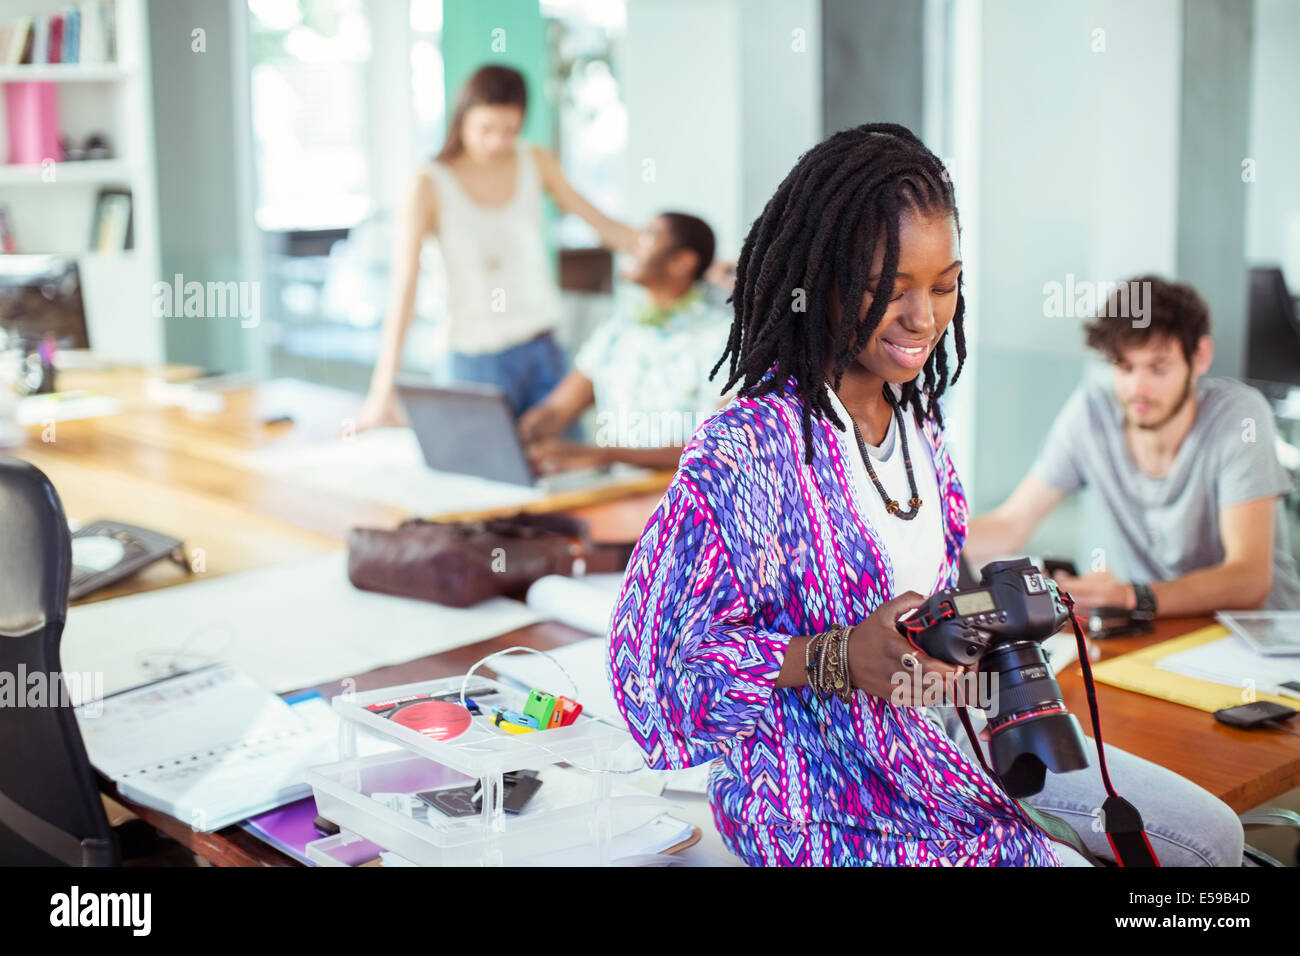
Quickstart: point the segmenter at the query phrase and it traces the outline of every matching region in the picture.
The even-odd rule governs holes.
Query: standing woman
[[[541,191],[548,192],[562,211],[579,215],[595,229],[605,245],[618,251],[634,251],[637,230],[607,218],[568,184],[558,161],[549,150],[520,140],[527,105],[525,81],[520,72],[505,66],[480,66],[459,92],[442,152],[413,177],[399,209],[393,286],[377,363],[359,421],[359,428],[401,424],[394,386],[406,334],[413,317],[422,242],[429,236],[438,237],[446,272],[451,378],[494,385],[504,391],[516,416],[548,394],[564,375],[564,359],[552,333],[562,314],[559,293],[544,242]]]
[[[650,767],[668,770],[712,762],[708,798],[725,846],[752,865],[1053,865],[1086,861],[1053,841],[930,719],[909,692],[894,694],[896,675],[940,673],[950,680],[963,670],[917,652],[895,631],[895,619],[938,588],[955,584],[968,507],[946,450],[939,400],[949,380],[946,344],[952,338],[960,371],[964,350],[959,232],[953,191],[940,161],[907,129],[893,124],[870,124],[836,134],[803,155],[749,231],[737,269],[727,388],[740,384],[739,395],[697,431],[668,490],[637,545],[612,622],[608,661],[616,700]]]

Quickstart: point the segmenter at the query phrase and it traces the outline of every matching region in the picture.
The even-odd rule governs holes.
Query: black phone
[[[191,570],[181,540],[151,530],[115,521],[97,520],[77,530],[71,535],[72,567],[68,600],[75,601],[126,578],[160,560],[171,559],[189,574]]]
[[[480,784],[476,783],[418,792],[416,796],[430,806],[449,816],[462,817],[477,815],[481,809]],[[540,787],[542,782],[534,770],[520,770],[503,774],[502,808],[508,814],[518,814]]]
[[[1223,709],[1214,712],[1214,717],[1222,723],[1242,729],[1253,729],[1277,720],[1284,720],[1297,715],[1297,710],[1269,701],[1257,701]]]

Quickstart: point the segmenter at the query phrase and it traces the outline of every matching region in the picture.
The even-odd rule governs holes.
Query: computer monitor
[[[1246,378],[1263,382],[1271,382],[1300,387],[1300,319],[1281,269],[1274,267],[1257,267],[1250,270],[1250,281]]]
[[[66,349],[89,349],[89,341],[78,266],[74,259],[53,255],[0,255],[0,326],[13,338],[38,343],[51,333],[58,347]]]

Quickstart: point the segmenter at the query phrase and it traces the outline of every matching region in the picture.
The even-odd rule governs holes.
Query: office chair
[[[89,762],[77,721],[61,682],[49,679],[61,671],[59,648],[66,615],[71,564],[70,535],[60,500],[48,478],[32,464],[0,457],[0,680],[11,682],[15,698],[7,701],[0,691],[0,865],[112,866],[120,862],[117,842],[104,810],[97,780]],[[42,699],[33,701],[28,697],[33,675],[44,683]]]

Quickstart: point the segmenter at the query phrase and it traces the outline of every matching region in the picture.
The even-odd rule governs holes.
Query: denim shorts
[[[544,333],[525,342],[499,352],[476,354],[450,352],[449,371],[453,381],[487,384],[501,389],[516,417],[546,397],[562,379],[567,370],[567,361],[551,333]]]

